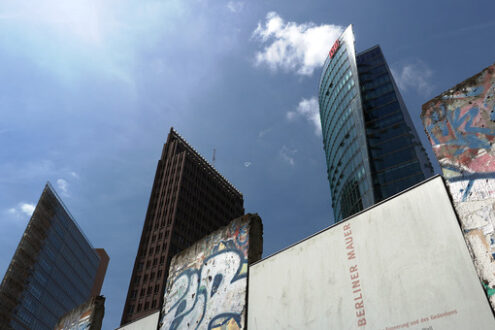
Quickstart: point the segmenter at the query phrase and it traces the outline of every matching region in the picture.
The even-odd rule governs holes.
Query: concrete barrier
[[[358,214],[270,257],[250,266],[249,287],[248,326],[250,330],[263,329],[373,329],[387,330],[408,328],[441,330],[464,329],[495,329],[495,321],[467,248],[451,202],[442,178],[438,176],[426,182]]]
[[[170,266],[160,324],[160,329],[211,329],[219,327],[223,329],[246,329],[247,285],[248,265],[261,258],[262,248],[262,228],[261,219],[256,215],[248,214],[234,220],[227,226],[202,239],[189,248],[174,256]]]

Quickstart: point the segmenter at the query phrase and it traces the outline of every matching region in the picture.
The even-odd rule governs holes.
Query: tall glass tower
[[[375,46],[357,55],[354,48],[354,35],[351,24],[334,43],[325,62],[319,85],[319,102],[325,154],[335,223],[425,179],[434,173],[424,149],[421,144],[400,94],[379,46]]]
[[[61,317],[76,307],[84,303],[92,297],[98,296],[102,285],[109,259],[104,249],[94,249],[61,201],[50,184],[47,183],[2,281],[0,285],[0,329],[25,329],[48,330],[53,329]]]

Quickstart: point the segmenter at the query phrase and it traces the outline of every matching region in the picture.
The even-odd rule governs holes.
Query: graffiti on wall
[[[85,303],[77,307],[62,317],[55,327],[55,330],[94,330],[101,329],[101,326],[104,313],[104,304],[105,298],[102,296],[98,296],[91,299]]]
[[[175,256],[171,263],[160,324],[160,329],[245,329],[245,320],[248,264],[251,239],[250,230],[253,222],[250,214],[233,221],[226,227],[204,238],[188,249]]]
[[[473,179],[491,178],[495,177],[495,156],[493,143],[495,142],[495,65],[486,69],[480,74],[466,81],[424,105],[421,117],[427,133],[439,162],[447,178],[477,174]]]
[[[470,78],[423,105],[421,117],[427,134],[446,180],[457,212],[459,216],[466,241],[471,250],[476,268],[490,298],[492,306],[495,310],[495,239],[495,64]]]

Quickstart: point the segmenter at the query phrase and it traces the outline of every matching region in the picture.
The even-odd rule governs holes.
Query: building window
[[[147,293],[149,296],[152,292],[152,286],[151,286],[149,287],[148,288]]]
[[[137,290],[133,290],[131,294],[131,298],[136,298],[137,292]]]
[[[149,309],[149,302],[145,302],[144,307],[144,309],[145,311]]]
[[[151,306],[151,308],[155,308],[156,306],[156,300],[153,300]]]
[[[142,308],[142,304],[140,304],[142,303],[138,304],[137,308],[137,312],[140,312]]]
[[[130,305],[128,308],[127,313],[129,315],[133,313],[134,311],[134,305]]]

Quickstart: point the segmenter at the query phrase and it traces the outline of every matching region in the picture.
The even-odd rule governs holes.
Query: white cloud
[[[252,163],[248,161],[246,162],[244,162],[244,166],[247,167],[249,167]]]
[[[417,59],[416,61],[408,63],[399,67],[395,67],[391,70],[398,86],[402,91],[406,91],[412,89],[422,96],[429,96],[433,92],[434,86],[431,80],[433,72],[425,63]]]
[[[318,101],[316,97],[311,97],[313,98],[307,99],[303,98],[298,105],[297,109],[295,111],[291,111],[287,112],[286,116],[288,120],[294,120],[297,116],[302,116],[313,125],[315,130],[315,134],[321,136],[321,125],[320,118],[319,105]]]
[[[34,204],[26,203],[21,203],[19,207],[20,207],[21,212],[22,212],[27,215],[30,216],[32,215],[35,209],[35,205]]]
[[[7,211],[8,214],[13,215],[17,218],[22,218],[26,216],[30,217],[33,213],[35,209],[35,205],[31,203],[20,202],[17,206],[18,207],[10,208]]]
[[[80,178],[78,174],[76,172],[72,171],[71,170],[70,174],[73,178],[78,179]]]
[[[234,13],[238,13],[243,10],[244,4],[244,3],[239,1],[229,1],[227,4],[227,8]]]
[[[292,166],[296,165],[295,164],[295,159],[294,157],[297,152],[297,149],[293,149],[286,147],[288,146],[283,145],[279,152],[279,153],[283,160],[290,164]]]
[[[311,75],[315,69],[322,66],[333,43],[343,31],[343,27],[336,25],[317,25],[311,22],[309,23],[298,24],[294,22],[286,22],[275,12],[269,12],[266,17],[266,21],[264,25],[259,22],[256,29],[253,33],[253,37],[267,46],[261,51],[256,53],[255,61],[257,65],[266,64],[272,70],[282,69],[286,71],[293,71],[301,75]]]
[[[68,187],[69,185],[67,181],[61,178],[56,181],[58,187],[61,191],[62,195],[67,196],[68,196]]]

